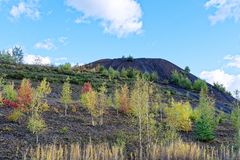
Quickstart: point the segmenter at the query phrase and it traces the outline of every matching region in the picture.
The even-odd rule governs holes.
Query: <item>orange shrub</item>
[[[32,101],[32,90],[30,81],[27,79],[23,79],[21,83],[20,88],[18,90],[18,94],[17,101],[18,105],[22,110],[26,110],[30,105]]]

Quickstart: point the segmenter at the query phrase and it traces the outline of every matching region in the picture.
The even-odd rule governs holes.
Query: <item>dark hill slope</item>
[[[173,71],[175,70],[179,72],[183,72],[185,71],[176,65],[166,60],[162,59],[145,58],[133,59],[122,58],[120,59],[104,59],[96,61],[86,65],[86,67],[91,68],[93,68],[99,65],[101,65],[107,68],[111,67],[119,71],[123,69],[132,68],[136,69],[142,72],[149,72],[147,73],[157,72],[159,79],[157,83],[166,88],[174,90],[174,91],[186,96],[188,94],[189,98],[195,101],[199,99],[198,93],[195,92],[190,90],[186,90],[182,88],[171,83],[171,76]],[[213,85],[208,84],[210,93],[216,100],[216,107],[219,109],[224,111],[228,113],[230,112],[232,107],[232,103],[234,102],[234,98],[226,93],[222,93],[212,86]],[[188,78],[193,82],[198,79],[198,77],[192,74],[187,74]],[[168,80],[169,84],[164,84],[163,82]]]

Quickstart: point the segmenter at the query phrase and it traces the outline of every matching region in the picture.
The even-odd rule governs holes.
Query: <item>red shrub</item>
[[[82,92],[83,94],[89,92],[93,90],[92,87],[91,83],[89,82],[86,83],[85,82],[82,88]]]
[[[18,104],[15,102],[5,99],[2,100],[4,101],[2,101],[4,105],[10,107],[14,108],[18,108]]]
[[[18,90],[18,94],[17,101],[19,107],[21,107],[21,109],[26,110],[27,107],[30,106],[30,105],[32,101],[32,90],[30,81],[26,79],[23,79],[20,87]]]

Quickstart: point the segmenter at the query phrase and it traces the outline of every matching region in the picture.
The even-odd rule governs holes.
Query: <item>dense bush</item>
[[[9,121],[16,122],[23,116],[23,114],[19,109],[14,109],[10,114],[10,116],[9,114],[7,118]]]
[[[183,74],[178,72],[176,70],[172,72],[171,78],[172,82],[179,86],[184,88],[187,89],[191,89],[192,87],[192,83],[188,78],[187,76]]]
[[[108,74],[110,75],[108,75],[110,80],[114,79],[118,77],[119,77],[120,73],[116,70],[114,70],[111,66],[108,70]]]
[[[180,102],[174,102],[173,100],[171,107],[168,107],[164,109],[164,113],[165,113],[167,118],[166,120],[169,125],[174,127],[178,130],[187,132],[192,130],[192,125],[191,118],[190,120],[193,110],[192,112],[192,108],[189,102],[184,103]]]
[[[196,91],[202,91],[200,90],[204,87],[207,87],[207,83],[203,80],[199,79],[197,81],[196,79],[193,85],[193,89]]]
[[[4,105],[10,107],[14,108],[18,108],[18,104],[17,103],[7,99],[3,99],[2,101]]]
[[[223,84],[221,84],[217,82],[213,84],[214,88],[223,93],[225,93],[231,95],[231,92],[227,91]]]
[[[124,78],[128,78],[128,71],[124,68],[122,68],[120,73],[120,77]]]
[[[72,68],[70,63],[66,63],[62,65],[61,65],[58,67],[60,72],[62,72],[66,73],[71,72]]]

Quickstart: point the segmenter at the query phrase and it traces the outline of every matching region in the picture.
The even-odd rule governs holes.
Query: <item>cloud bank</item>
[[[83,18],[77,18],[75,22],[80,24],[83,20],[86,21],[86,19],[98,20],[102,23],[101,24],[104,29],[104,31],[119,36],[117,37],[122,37],[127,35],[131,33],[137,33],[137,34],[141,32],[143,25],[143,23],[141,19],[142,17],[142,13],[140,5],[136,0],[81,0],[66,0],[67,5],[78,11],[83,14]]]
[[[227,19],[234,19],[235,21],[239,21],[240,19],[240,0],[209,0],[205,3],[205,7],[208,9],[210,9],[210,8],[215,10],[214,14],[209,16],[209,19],[213,25],[219,22],[225,21]]]
[[[14,18],[20,18],[21,16],[25,16],[30,18],[34,20],[39,18],[40,16],[40,12],[38,8],[38,4],[39,0],[29,0],[27,1],[21,1],[16,5],[12,6],[11,10],[10,11],[10,15]]]
[[[217,82],[224,85],[225,86],[227,90],[231,91],[233,93],[236,89],[240,90],[240,74],[230,74],[226,73],[223,69],[215,69],[217,70],[209,71],[202,71],[200,74],[200,78],[203,79],[204,79],[211,84]],[[224,57],[224,59],[227,63],[227,67],[240,68],[240,55],[228,55]]]

